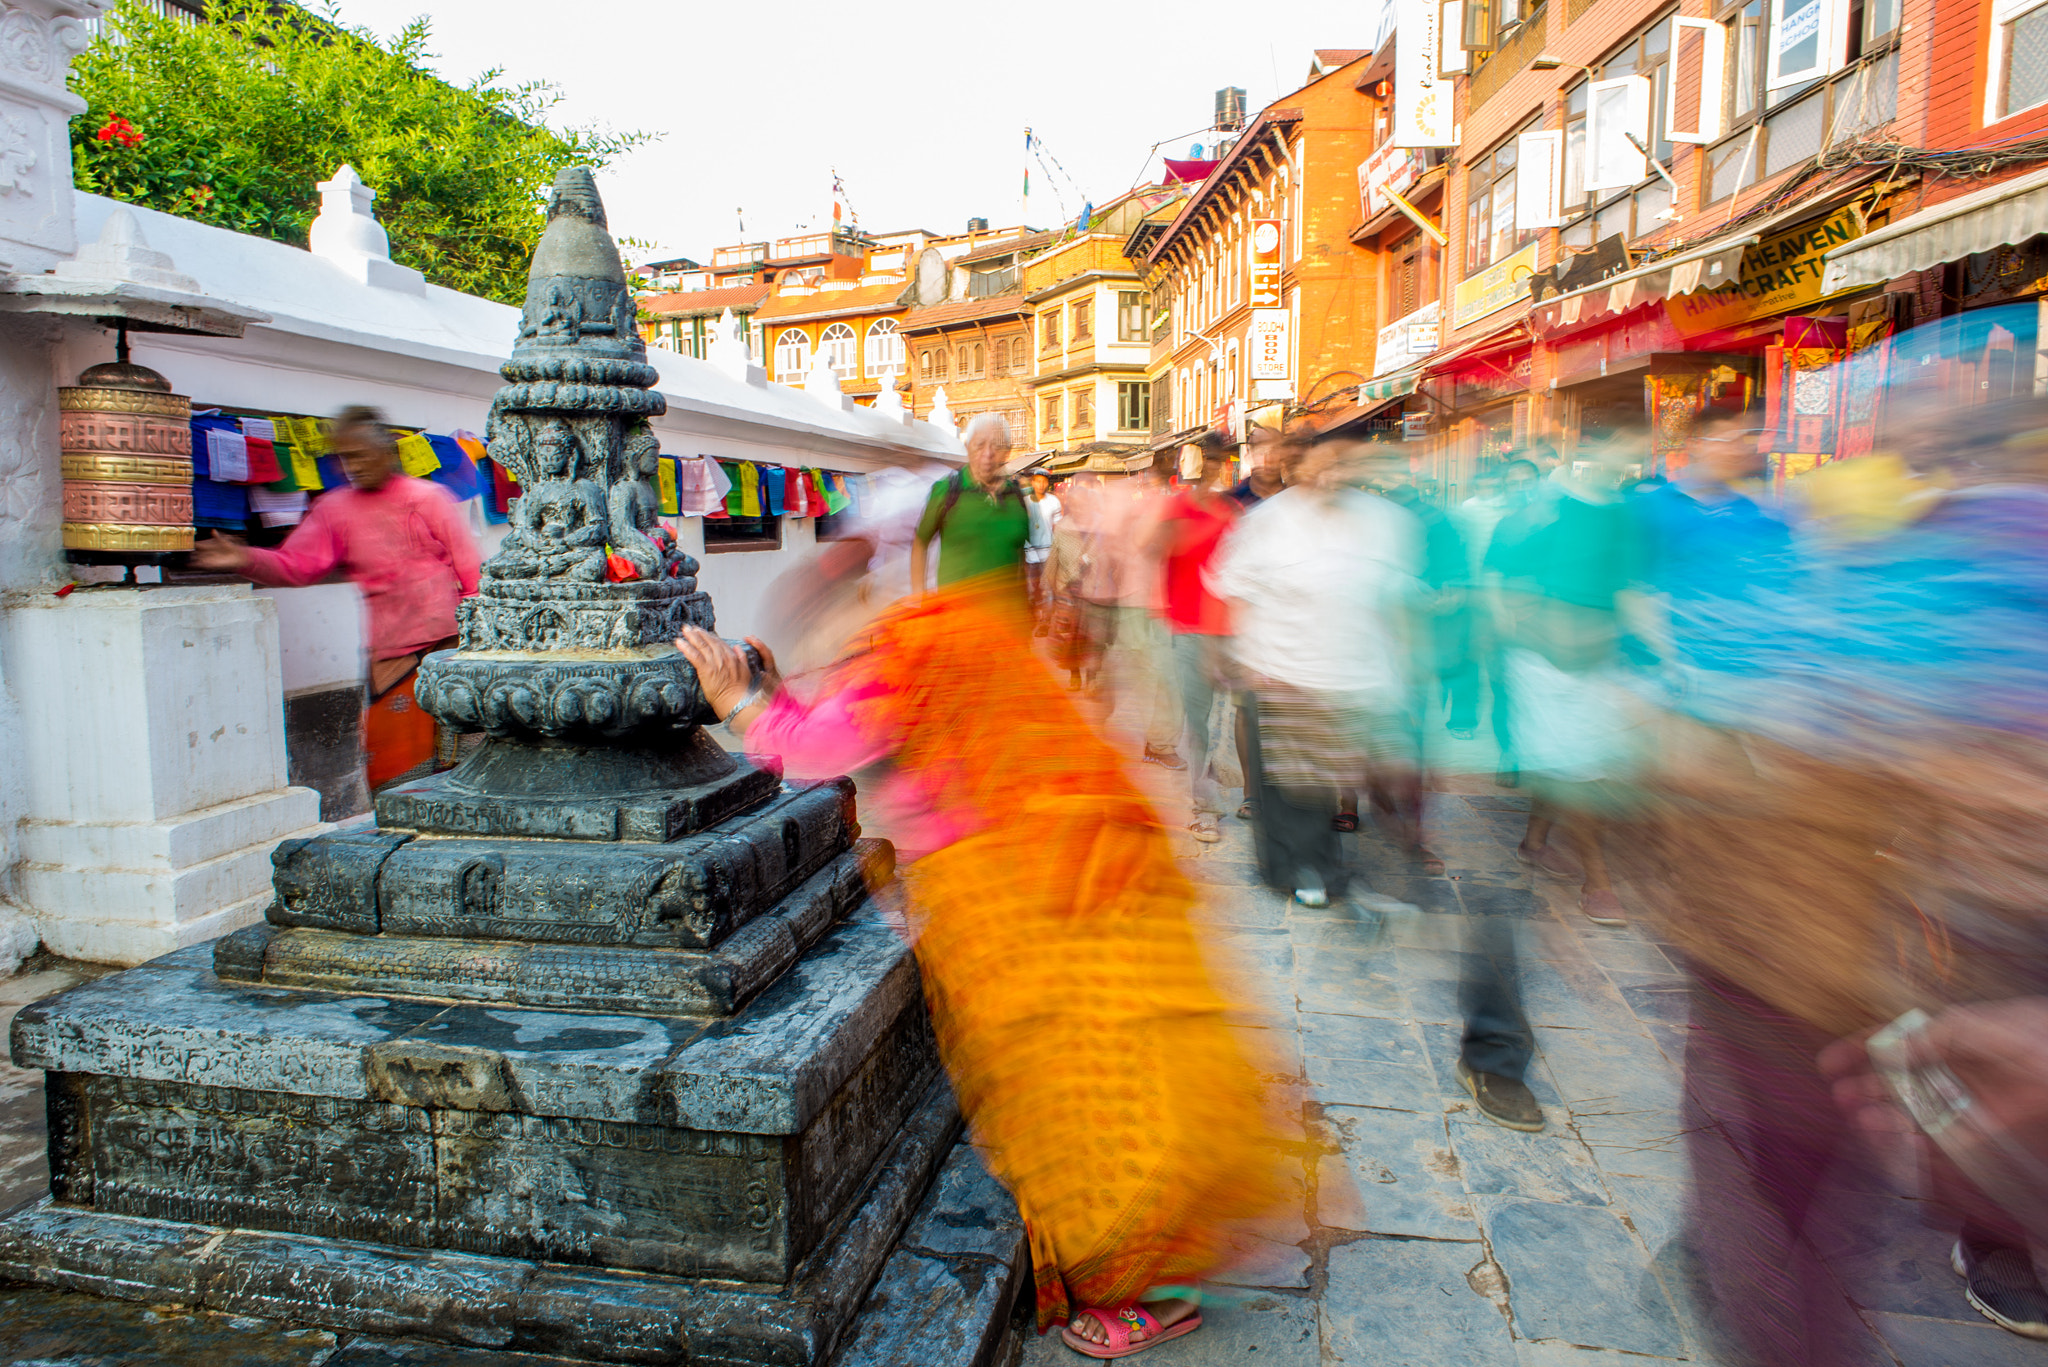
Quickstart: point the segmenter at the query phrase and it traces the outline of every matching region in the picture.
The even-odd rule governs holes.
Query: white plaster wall
[[[83,590],[61,600],[47,594],[0,616],[0,648],[14,662],[62,662],[15,682],[26,768],[26,817],[47,821],[148,823],[286,787],[286,760],[275,605],[242,586]]]
[[[319,584],[301,588],[258,588],[255,594],[275,604],[280,656],[282,691],[288,695],[360,683],[365,676],[365,614],[360,591],[352,584]]]

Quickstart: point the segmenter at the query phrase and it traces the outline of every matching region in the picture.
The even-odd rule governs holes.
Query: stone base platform
[[[477,1367],[555,1367],[587,1359],[496,1346],[470,1347],[429,1340],[425,1331],[361,1333],[250,1318],[243,1310],[260,1302],[250,1295],[212,1296],[178,1308],[0,1281],[0,1363],[95,1362],[149,1363],[159,1367]],[[1028,1254],[1022,1224],[1008,1193],[986,1171],[964,1140],[953,1147],[829,1361],[838,1367],[994,1367],[1003,1353],[1005,1321],[1027,1279]],[[200,1279],[244,1262],[244,1236],[214,1229],[223,1236]],[[541,1336],[515,1328],[507,1343],[530,1344]],[[534,1288],[545,1270],[527,1264],[524,1286]],[[54,1250],[65,1236],[54,1234],[34,1246]],[[715,1339],[696,1343],[700,1356],[719,1349]],[[238,1307],[233,1312],[206,1308],[216,1299]],[[719,1361],[703,1356],[656,1361]],[[117,1227],[143,1223],[110,1216]],[[305,1240],[290,1240],[293,1251],[304,1253]],[[133,1237],[113,1241],[136,1247]]]
[[[48,1071],[52,1208],[299,1235],[742,1282],[785,1284],[824,1242],[939,1070],[910,951],[872,907],[844,921],[739,1014],[722,1019],[590,1014],[275,988],[220,981],[201,945],[23,1009],[12,1026],[16,1061]]]
[[[965,1299],[944,1334],[950,1341],[992,1346],[998,1339],[1025,1260],[1022,1230],[1012,1207],[964,1149],[936,1188],[932,1180],[958,1133],[957,1108],[943,1082],[928,1091],[849,1213],[784,1288],[641,1274],[105,1214],[45,1201],[0,1223],[0,1276],[120,1300],[161,1302],[367,1334],[429,1338],[463,1345],[608,1362],[686,1364],[690,1367],[818,1367],[827,1361],[880,1278],[883,1316],[903,1313],[885,1298],[889,1286],[919,1265],[957,1268],[985,1293]],[[979,1175],[981,1196],[959,1212],[931,1206],[959,1196]],[[917,1362],[976,1364],[986,1349],[967,1357],[918,1354]],[[866,1364],[912,1361],[863,1351],[850,1360]],[[880,1323],[856,1337],[863,1344],[891,1332]]]
[[[259,924],[214,942],[214,969],[223,981],[446,1000],[458,986],[462,1000],[541,1009],[664,1015],[730,1016],[760,994],[832,926],[866,899],[870,870],[886,878],[890,855],[878,842],[861,842],[865,849],[841,855],[781,900],[772,912],[751,921],[711,949],[667,949],[625,945],[354,934],[322,929]]]

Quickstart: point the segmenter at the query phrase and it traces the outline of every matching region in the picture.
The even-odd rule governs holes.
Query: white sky
[[[1112,0],[1041,0],[1036,5],[938,6],[750,0],[712,5],[644,0],[439,0],[430,13],[435,72],[460,84],[495,66],[510,80],[549,80],[564,95],[550,122],[641,130],[662,135],[599,177],[614,233],[655,242],[655,252],[628,251],[635,261],[682,254],[706,261],[713,246],[784,235],[830,223],[831,169],[836,166],[863,228],[961,231],[973,215],[1006,225],[1021,217],[1024,127],[1031,126],[1089,199],[1101,204],[1133,185],[1154,142],[1171,139],[1161,152],[1183,158],[1210,120],[1215,89],[1241,85],[1252,112],[1303,83],[1312,48],[1368,47],[1375,27],[1376,0],[1302,0],[1275,10],[1217,0],[1129,3]],[[342,18],[386,38],[423,10],[422,0],[340,0]],[[1064,217],[1052,174],[1033,164],[1029,222],[1045,228]],[[1067,219],[1080,212],[1080,194],[1060,181]]]

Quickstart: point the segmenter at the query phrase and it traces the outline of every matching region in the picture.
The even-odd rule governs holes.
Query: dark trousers
[[[1523,1078],[1532,1054],[1531,1033],[1522,1010],[1519,986],[1519,958],[1515,923],[1507,917],[1470,917],[1459,1002],[1465,1019],[1461,1055],[1470,1070],[1516,1080]]]
[[[1248,771],[1245,791],[1253,795],[1255,851],[1263,880],[1274,889],[1288,893],[1301,886],[1299,874],[1306,869],[1318,876],[1332,899],[1348,891],[1349,871],[1344,861],[1341,837],[1331,824],[1337,810],[1333,790],[1330,798],[1308,806],[1299,805],[1280,789],[1265,781],[1261,752],[1256,694],[1247,691],[1239,695],[1238,704],[1246,726]]]

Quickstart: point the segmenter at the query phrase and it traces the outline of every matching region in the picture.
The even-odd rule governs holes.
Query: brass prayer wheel
[[[93,366],[80,375],[78,386],[59,388],[63,547],[77,558],[97,561],[152,560],[170,553],[191,551],[194,543],[189,397],[170,393],[169,381],[152,370],[126,362],[124,345],[121,361]]]

